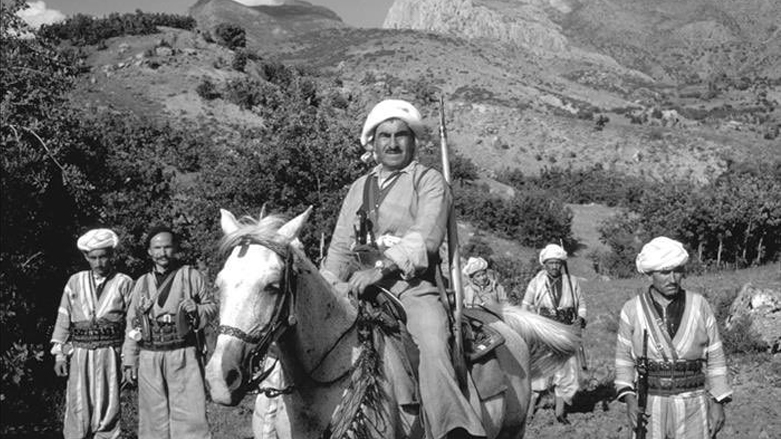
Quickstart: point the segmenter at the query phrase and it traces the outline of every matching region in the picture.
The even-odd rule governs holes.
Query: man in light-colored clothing
[[[464,287],[464,305],[469,307],[482,306],[496,307],[507,301],[507,295],[503,286],[498,283],[488,272],[488,264],[486,260],[481,257],[470,257],[462,270],[463,274],[469,280]]]
[[[120,349],[123,341],[125,314],[128,307],[133,281],[129,276],[115,271],[113,267],[114,250],[119,242],[117,235],[109,229],[93,229],[78,239],[77,246],[82,252],[91,269],[71,276],[65,287],[60,304],[52,338],[52,353],[55,357],[55,373],[60,377],[68,376],[63,434],[65,439],[90,438],[118,438],[120,434]]]
[[[540,252],[539,261],[544,268],[529,282],[522,304],[522,308],[568,325],[577,324],[585,328],[586,308],[578,281],[570,275],[566,267],[567,253],[560,245],[549,244]],[[573,356],[555,372],[553,376],[536,379],[532,383],[533,397],[529,413],[533,415],[542,393],[553,387],[555,396],[555,414],[558,422],[567,424],[565,404],[570,405],[573,397],[579,388],[579,371],[581,366],[578,356]]]
[[[636,361],[643,356],[644,333],[647,333],[647,347],[648,399],[645,413],[649,415],[646,437],[650,439],[701,439],[714,438],[725,422],[724,405],[731,400],[732,392],[728,382],[728,371],[716,320],[710,306],[702,295],[682,289],[681,282],[685,273],[684,267],[689,257],[681,242],[664,237],[657,237],[645,245],[636,260],[637,271],[649,276],[652,285],[647,290],[632,298],[624,304],[620,316],[616,348],[616,386],[619,400],[625,402],[630,428],[634,429],[637,421],[638,402],[636,392]]]
[[[343,203],[323,268],[324,276],[334,282],[347,282],[350,292],[360,295],[370,286],[375,285],[385,288],[398,297],[404,305],[408,320],[407,327],[420,352],[419,378],[423,412],[430,437],[436,439],[458,435],[486,436],[479,418],[460,391],[449,355],[447,314],[440,300],[434,277],[439,263],[438,252],[446,233],[448,216],[452,200],[450,191],[441,173],[415,162],[416,142],[425,131],[419,111],[406,101],[387,100],[376,105],[367,117],[360,139],[367,150],[365,158],[374,157],[378,165],[352,185]],[[375,246],[380,257],[369,268],[356,263],[356,246]]]
[[[203,277],[194,267],[179,264],[177,256],[179,242],[173,231],[165,227],[154,227],[147,235],[148,253],[154,264],[153,270],[138,279],[132,293],[132,298],[127,317],[127,335],[123,349],[126,380],[133,382],[138,379],[139,401],[139,439],[211,438],[206,417],[206,399],[201,361],[196,345],[196,331],[203,328],[217,314],[217,307],[208,291]]]

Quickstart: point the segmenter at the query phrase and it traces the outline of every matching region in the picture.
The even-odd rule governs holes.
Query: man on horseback
[[[419,111],[409,103],[401,100],[385,100],[376,105],[368,115],[361,134],[361,142],[366,150],[363,159],[374,158],[378,165],[352,185],[343,203],[328,252],[323,264],[323,275],[334,283],[346,282],[351,294],[362,295],[371,285],[387,289],[403,303],[407,316],[407,329],[420,350],[419,383],[425,423],[431,438],[486,436],[480,419],[461,392],[449,355],[448,336],[448,318],[435,283],[435,276],[439,261],[439,249],[445,237],[452,196],[441,173],[415,161],[416,142],[425,131]],[[376,246],[378,258],[358,262],[355,249]]]

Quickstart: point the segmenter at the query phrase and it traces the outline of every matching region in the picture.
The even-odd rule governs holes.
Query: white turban
[[[544,265],[544,262],[550,259],[556,259],[564,261],[568,260],[567,259],[567,253],[561,246],[554,244],[549,244],[540,252],[539,259],[540,264]]]
[[[119,239],[115,232],[109,229],[94,229],[87,232],[78,239],[77,244],[78,249],[84,252],[89,252],[93,250],[105,248],[115,248],[119,243]]]
[[[666,237],[658,237],[644,245],[641,251],[636,258],[636,265],[638,272],[645,274],[655,271],[663,271],[670,270],[685,264],[688,260],[689,256],[681,243]]]
[[[418,140],[424,133],[424,127],[420,112],[410,103],[402,100],[388,99],[379,103],[372,109],[367,118],[363,127],[360,139],[362,145],[368,150],[372,149],[370,143],[374,138],[374,132],[378,125],[390,119],[399,119],[404,121],[410,128]]]
[[[462,270],[463,274],[469,277],[482,270],[486,270],[488,268],[488,264],[486,260],[480,257],[470,257],[465,265]]]

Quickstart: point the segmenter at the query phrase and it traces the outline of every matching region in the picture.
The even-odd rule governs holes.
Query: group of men
[[[78,239],[77,245],[91,268],[71,276],[64,289],[52,338],[56,375],[68,377],[63,434],[65,438],[120,438],[120,392],[123,382],[138,383],[139,438],[211,438],[206,418],[206,402],[200,353],[195,334],[216,316],[217,308],[208,291],[204,277],[193,267],[179,263],[177,253],[179,244],[177,235],[168,227],[154,227],[147,234],[147,248],[154,267],[135,281],[114,269],[114,254],[120,240],[114,231],[103,228],[90,230]]]
[[[108,229],[89,231],[78,243],[92,269],[73,276],[66,287],[53,339],[57,374],[67,374],[66,358],[71,358],[65,430],[65,437],[118,437],[120,363],[127,381],[139,381],[139,438],[208,438],[202,377],[192,334],[215,316],[216,308],[197,269],[176,263],[176,235],[168,229],[153,229],[148,235],[148,250],[155,267],[136,281],[112,271],[110,261],[119,239]],[[346,284],[351,293],[360,296],[376,285],[394,294],[405,306],[409,332],[420,350],[419,389],[427,438],[486,437],[480,417],[461,392],[450,357],[447,309],[441,304],[436,280],[453,197],[442,173],[415,161],[417,143],[425,131],[421,113],[411,104],[401,100],[383,100],[370,111],[359,138],[366,151],[363,157],[378,164],[351,186],[342,206],[322,270],[325,279]],[[680,283],[687,256],[680,243],[659,237],[645,246],[637,259],[638,270],[650,276],[652,284],[648,291],[629,301],[622,310],[616,353],[616,383],[633,427],[637,417],[635,362],[641,357],[642,331],[653,333],[648,355],[651,359],[649,438],[704,438],[718,431],[724,423],[723,405],[730,397],[722,349],[712,312],[701,295],[683,290]],[[578,280],[568,274],[565,249],[553,243],[539,253],[543,270],[530,282],[521,306],[563,323],[585,327],[586,311]],[[505,290],[489,274],[486,260],[471,257],[464,267],[466,306],[497,306],[508,300]],[[532,384],[536,395],[553,386],[556,396],[556,417],[566,423],[565,407],[578,389],[579,358],[574,357],[555,374]],[[358,247],[374,244],[377,256],[370,263],[355,256]]]

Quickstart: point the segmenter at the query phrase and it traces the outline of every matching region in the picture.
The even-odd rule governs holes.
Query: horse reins
[[[293,274],[293,255],[287,245],[272,241],[245,237],[239,244],[240,248],[238,258],[245,257],[250,244],[260,245],[272,251],[285,261],[283,274],[280,286],[283,296],[282,300],[275,308],[273,316],[268,325],[257,332],[248,333],[238,328],[227,325],[219,325],[217,330],[218,334],[224,334],[237,338],[246,343],[254,346],[248,357],[247,371],[253,372],[256,363],[262,365],[266,355],[259,352],[266,352],[269,346],[274,342],[289,328],[296,324],[295,312],[295,278]],[[251,388],[261,383],[271,372],[276,365],[276,361],[271,367],[252,376],[243,386]],[[266,389],[267,396],[275,396],[292,391],[292,385],[284,389]]]

